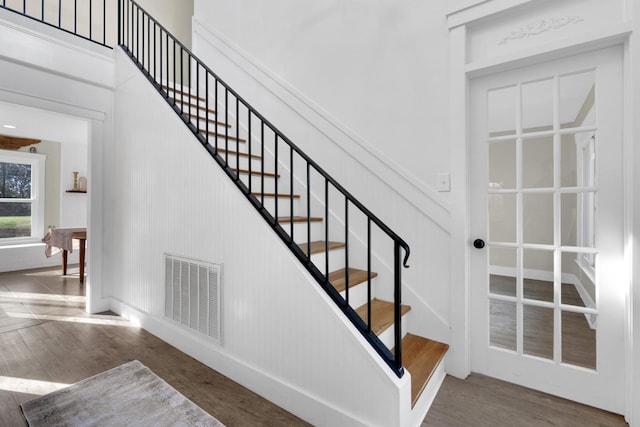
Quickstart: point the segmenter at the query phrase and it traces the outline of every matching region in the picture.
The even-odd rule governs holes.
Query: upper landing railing
[[[27,17],[101,45],[113,48],[117,42],[117,0],[1,0],[0,7]]]

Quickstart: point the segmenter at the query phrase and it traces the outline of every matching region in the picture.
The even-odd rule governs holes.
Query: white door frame
[[[471,214],[469,202],[469,125],[469,82],[472,78],[559,58],[617,45],[624,45],[623,63],[625,78],[624,83],[624,132],[623,151],[625,155],[624,189],[625,243],[625,260],[630,273],[640,278],[640,251],[633,252],[633,230],[640,230],[640,215],[634,217],[633,212],[640,212],[640,195],[632,196],[640,190],[632,186],[633,181],[640,182],[640,168],[633,168],[633,164],[640,164],[640,150],[633,150],[633,137],[640,134],[640,123],[634,123],[634,110],[640,110],[640,78],[633,79],[632,70],[640,76],[640,42],[634,35],[632,21],[640,23],[640,7],[633,7],[633,0],[623,0],[627,15],[621,23],[614,26],[610,25],[562,42],[516,51],[511,54],[469,63],[469,53],[470,25],[505,11],[513,11],[522,6],[527,6],[535,0],[475,0],[463,2],[447,16],[450,34],[450,105],[451,235],[450,256],[452,260],[450,273],[451,329],[452,333],[447,364],[447,373],[464,379],[470,372],[470,284],[469,259],[472,239],[469,232],[469,218]],[[632,289],[630,281],[626,316],[629,320],[625,331],[628,380],[626,391],[627,399],[625,417],[632,424],[632,413],[640,414],[640,369],[632,369],[634,364],[640,366],[640,349],[634,348],[633,343],[640,342],[640,315],[632,316],[634,307],[640,307],[640,286]]]

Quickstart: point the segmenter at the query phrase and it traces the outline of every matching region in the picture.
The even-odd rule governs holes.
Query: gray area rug
[[[134,360],[65,388],[29,401],[20,405],[29,426],[217,426],[225,426],[188,399],[156,375],[139,361]]]

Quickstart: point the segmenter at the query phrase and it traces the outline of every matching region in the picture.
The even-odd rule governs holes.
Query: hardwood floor
[[[26,426],[18,404],[62,386],[76,382],[136,358],[186,396],[228,426],[301,426],[307,423],[186,355],[158,338],[111,313],[92,315],[84,313],[84,289],[80,287],[77,275],[62,277],[58,268],[20,272],[0,273],[0,426]],[[625,426],[622,417],[562,399],[486,377],[474,374],[464,381],[448,376],[422,426],[528,426],[545,425],[568,426],[578,425]]]
[[[551,426],[575,427],[573,426],[607,427],[628,426],[622,416],[614,414],[543,393],[477,374],[472,374],[465,380],[447,376],[422,426],[425,427],[500,427],[504,426],[515,427]]]
[[[78,276],[61,277],[59,269],[0,274],[0,426],[26,426],[18,404],[53,390],[54,383],[71,384],[136,358],[186,396],[227,426],[303,426],[308,424],[293,415],[200,363],[142,329],[131,324],[112,313],[88,316],[84,311],[84,289],[79,286]]]

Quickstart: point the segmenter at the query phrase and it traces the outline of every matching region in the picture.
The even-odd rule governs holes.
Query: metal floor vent
[[[196,260],[165,254],[165,316],[184,326],[214,339],[217,343],[221,345],[221,265],[208,263]]]

